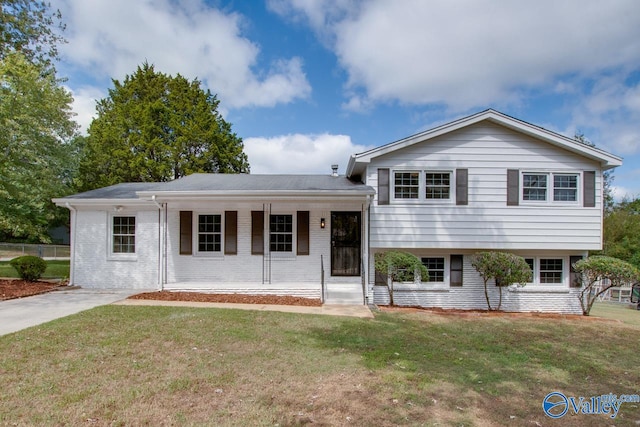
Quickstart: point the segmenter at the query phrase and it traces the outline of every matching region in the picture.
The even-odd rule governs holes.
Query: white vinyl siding
[[[583,157],[495,124],[483,122],[373,159],[367,167],[366,184],[378,188],[377,174],[379,168],[390,168],[392,186],[394,172],[417,171],[438,172],[464,168],[468,170],[468,204],[462,206],[443,201],[429,200],[434,206],[429,208],[392,198],[390,205],[377,205],[377,194],[371,206],[370,236],[372,248],[404,248],[501,250],[600,250],[602,240],[602,174],[598,164]],[[522,172],[548,175],[547,189],[553,199],[553,176],[577,176],[576,202],[564,201],[531,202],[522,203],[518,206],[507,206],[507,169],[520,170],[520,197],[522,197]],[[595,207],[584,207],[581,202],[582,194],[582,171],[595,171]],[[452,182],[452,193],[456,185]]]

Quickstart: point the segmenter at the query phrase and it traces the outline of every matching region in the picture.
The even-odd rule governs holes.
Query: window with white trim
[[[421,260],[422,264],[427,268],[429,274],[429,278],[427,282],[445,282],[445,257],[422,257]],[[425,282],[424,278],[421,282]]]
[[[112,216],[112,242],[111,249],[113,254],[135,254],[135,236],[136,216]]]
[[[293,244],[293,215],[285,214],[287,215],[278,214],[270,215],[270,251],[275,252],[292,252]]]
[[[420,173],[415,171],[411,172],[394,172],[394,197],[397,199],[418,199],[420,192]]]
[[[553,199],[555,201],[563,201],[574,202],[578,201],[577,193],[578,189],[578,176],[575,174],[553,174],[554,189],[553,187],[554,194]]]
[[[547,173],[537,172],[522,172],[522,191],[521,196],[523,202],[560,202],[573,203],[579,201],[579,193],[578,188],[579,178],[579,174],[573,173],[561,173],[551,172]]]
[[[451,172],[425,172],[425,193],[426,199],[450,199],[451,191]]]
[[[563,277],[564,273],[563,266],[563,259],[541,258],[539,261],[539,280],[541,284],[559,284],[563,283]]]
[[[546,194],[547,192],[547,174],[532,174],[525,173],[523,176],[523,201],[543,201],[547,200]]]
[[[220,214],[199,214],[198,217],[197,240],[198,253],[212,253],[221,252],[222,244],[222,220]]]

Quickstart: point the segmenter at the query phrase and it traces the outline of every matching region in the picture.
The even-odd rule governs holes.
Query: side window
[[[524,201],[545,201],[547,192],[547,175],[543,174],[528,174],[523,174],[522,187],[522,197]]]
[[[539,260],[539,279],[541,284],[558,284],[562,283],[563,279],[563,259],[547,259],[543,258]]]
[[[554,184],[553,193],[554,191],[553,200],[556,201],[565,201],[576,202],[578,199],[578,176],[574,174],[556,174],[553,176]]]
[[[112,216],[112,254],[135,254],[136,248],[136,216]]]

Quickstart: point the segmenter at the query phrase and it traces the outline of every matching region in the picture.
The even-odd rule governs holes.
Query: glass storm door
[[[359,276],[361,273],[361,212],[332,212],[331,217],[331,276]]]

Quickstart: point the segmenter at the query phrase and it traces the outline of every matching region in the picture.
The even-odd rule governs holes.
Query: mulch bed
[[[128,298],[131,299],[139,299],[169,301],[209,302],[222,303],[254,304],[271,305],[289,305],[317,307],[322,306],[320,300],[316,299],[288,296],[262,295],[228,294],[215,294],[195,292],[162,291],[137,294]]]
[[[0,301],[30,296],[49,292],[65,285],[60,283],[54,283],[42,281],[30,282],[18,279],[14,280],[10,280],[0,279]]]

